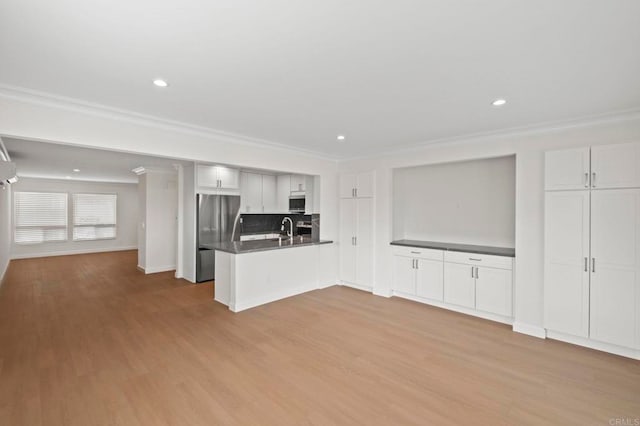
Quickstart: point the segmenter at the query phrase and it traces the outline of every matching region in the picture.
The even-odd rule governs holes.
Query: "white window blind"
[[[68,220],[67,211],[68,200],[67,193],[14,192],[14,216],[15,220],[14,233],[14,242],[22,244],[28,244],[67,240],[68,230],[67,226]]]
[[[117,194],[79,194],[72,194],[73,206],[73,241],[108,239],[116,237],[116,210]]]

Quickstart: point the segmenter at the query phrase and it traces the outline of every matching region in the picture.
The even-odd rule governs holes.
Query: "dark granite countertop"
[[[204,245],[204,247],[234,254],[239,254],[256,252],[280,249],[285,249],[297,247],[306,246],[325,244],[329,244],[333,242],[328,240],[312,241],[311,237],[293,237],[293,241],[286,239],[280,241],[276,239],[245,241],[222,242],[208,245]]]
[[[515,248],[510,248],[487,246],[474,245],[450,243],[412,240],[404,240],[397,240],[390,243],[392,245],[425,248],[442,250],[447,251],[463,252],[501,256],[510,257],[515,257]]]

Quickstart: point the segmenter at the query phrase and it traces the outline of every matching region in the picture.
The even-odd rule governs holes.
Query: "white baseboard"
[[[10,262],[8,258],[6,264],[1,267],[0,278],[0,286],[1,288],[4,281],[4,278]]]
[[[75,255],[84,254],[99,253],[119,251],[136,250],[139,248],[136,246],[127,246],[123,247],[110,247],[89,249],[56,251],[48,252],[13,254],[11,256],[11,260],[34,258],[49,257],[60,256]]]
[[[156,267],[149,267],[145,268],[139,265],[137,267],[138,269],[146,274],[150,274],[164,272],[173,271],[176,269],[175,265],[171,265]]]
[[[469,308],[453,305],[443,302],[436,301],[396,291],[392,291],[394,296],[437,307],[464,314],[501,323],[511,325],[513,324],[513,319],[509,317],[503,317],[505,316],[485,312]]]
[[[640,360],[640,350],[633,349],[597,341],[587,338],[569,335],[564,333],[555,332],[551,330],[547,330],[547,338],[557,340],[576,345],[614,354],[638,360]]]
[[[339,285],[345,286],[356,289],[368,292],[372,292],[372,287],[370,286],[365,286],[349,282],[343,281],[339,281]]]
[[[542,327],[523,323],[519,322],[513,322],[513,331],[516,332],[543,339],[547,337],[546,329]]]
[[[390,298],[393,294],[391,290],[379,291],[374,288],[373,293],[375,295],[387,298]]]

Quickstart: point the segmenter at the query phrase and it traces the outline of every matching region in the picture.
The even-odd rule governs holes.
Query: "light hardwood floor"
[[[136,269],[136,251],[12,261],[0,293],[0,425],[162,425],[239,424],[243,425],[446,424],[612,424],[609,419],[640,419],[640,362],[558,342],[541,340],[511,332],[510,327],[395,298],[387,299],[347,288],[331,287],[235,314],[213,300],[211,284],[194,285],[165,273],[146,276]]]

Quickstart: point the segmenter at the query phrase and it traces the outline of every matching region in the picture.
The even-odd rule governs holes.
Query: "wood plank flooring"
[[[511,332],[510,327],[395,298],[387,299],[347,288],[330,287],[236,314],[212,300],[212,284],[194,285],[165,273],[146,276],[136,269],[136,251],[12,261],[0,293],[0,425],[267,425],[532,424],[617,424],[609,421],[640,419],[640,362],[550,340],[541,340]]]

